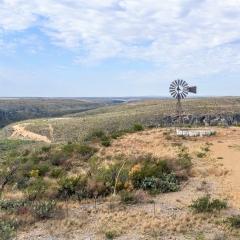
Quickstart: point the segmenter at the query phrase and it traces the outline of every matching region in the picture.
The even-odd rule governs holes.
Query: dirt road
[[[20,124],[22,125],[17,125],[13,126],[14,131],[10,137],[10,138],[21,139],[28,140],[43,141],[48,143],[52,142],[45,136],[43,136],[29,131],[25,129],[25,128],[27,124]]]

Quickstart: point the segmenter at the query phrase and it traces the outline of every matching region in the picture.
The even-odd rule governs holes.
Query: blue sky
[[[213,0],[90,0],[0,0],[0,96],[13,97],[25,96],[34,97],[56,97],[153,96],[169,96],[169,84],[176,79],[183,79],[190,85],[198,87],[198,96],[238,96],[240,92],[240,0],[234,0],[223,1]]]

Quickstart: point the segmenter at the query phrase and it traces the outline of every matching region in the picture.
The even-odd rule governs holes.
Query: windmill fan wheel
[[[183,80],[177,79],[179,80],[174,80],[170,85],[169,89],[171,94],[173,98],[175,98],[179,100],[184,98],[188,95],[189,89],[188,84]]]

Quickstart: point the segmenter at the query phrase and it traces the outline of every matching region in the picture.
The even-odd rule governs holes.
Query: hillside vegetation
[[[119,105],[101,107],[75,114],[61,116],[61,118],[35,119],[18,122],[5,127],[0,132],[0,239],[50,239],[119,239],[139,240],[148,239],[192,239],[231,240],[240,239],[240,180],[239,171],[240,127],[213,126],[216,133],[208,137],[196,137],[176,136],[173,128],[155,128],[150,121],[161,121],[163,115],[174,114],[176,100],[151,99],[142,101],[127,102]],[[205,99],[184,99],[183,104],[184,110],[193,114],[238,113],[240,98],[207,98]]]
[[[30,120],[19,124],[25,124],[25,129],[38,134],[46,136],[53,142],[58,142],[73,141],[82,142],[86,139],[88,134],[95,130],[102,130],[108,132],[108,133],[122,131],[130,129],[135,124],[141,124],[144,128],[151,127],[152,123],[160,123],[165,115],[175,115],[176,100],[172,99],[150,99],[141,101],[127,102],[122,104],[99,107],[97,109],[84,111],[83,112],[69,115],[65,115],[60,118],[54,118]],[[184,113],[197,115],[206,114],[236,114],[240,112],[240,97],[225,97],[223,98],[204,98],[184,99],[182,102]],[[9,126],[0,131],[0,136],[5,137],[10,137],[13,132],[12,126]]]
[[[177,137],[168,129],[162,129],[142,130],[141,125],[133,125],[131,133],[124,133],[110,136],[101,131],[94,131],[89,137],[91,144],[71,143],[54,144],[38,143],[33,147],[35,142],[15,140],[7,140],[1,142],[1,163],[0,179],[2,200],[0,200],[1,238],[6,239],[13,238],[17,235],[18,239],[34,239],[37,235],[41,239],[47,238],[68,239],[123,239],[127,238],[132,240],[139,239],[239,239],[240,200],[237,188],[230,180],[233,173],[225,164],[225,156],[217,153],[214,148],[223,148],[225,142],[228,149],[227,156],[231,157],[231,153],[238,153],[240,144],[239,135],[240,128],[215,128],[217,134],[210,137],[197,137],[191,138]],[[110,145],[104,143],[108,140],[112,141]],[[235,163],[235,170],[240,167]]]
[[[59,117],[68,114],[76,113],[93,109],[103,106],[106,102],[100,100],[97,102],[91,99],[89,101],[88,99],[84,100],[80,99],[44,98],[14,98],[10,99],[6,98],[4,99],[0,99],[0,128],[12,123],[28,119],[41,118]]]

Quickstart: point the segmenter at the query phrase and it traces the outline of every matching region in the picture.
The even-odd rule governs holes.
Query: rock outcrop
[[[214,126],[229,126],[236,125],[240,124],[240,114],[213,114],[209,115],[205,114],[195,115],[190,115],[192,114],[186,115],[187,114],[183,115],[182,116],[182,123],[184,126],[191,125]],[[160,122],[158,121],[150,120],[150,125],[154,125],[158,127],[163,127],[172,126],[178,121],[179,117],[177,116],[165,115],[167,116],[163,116]]]

